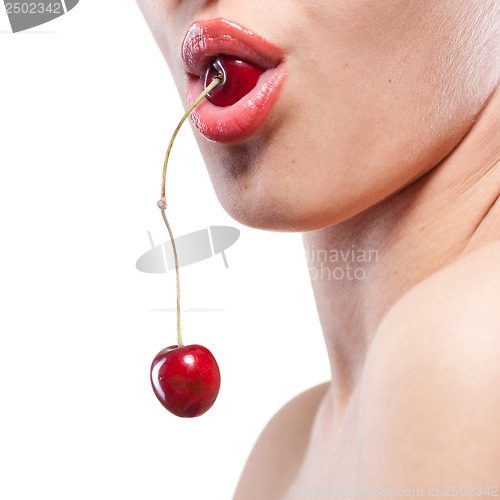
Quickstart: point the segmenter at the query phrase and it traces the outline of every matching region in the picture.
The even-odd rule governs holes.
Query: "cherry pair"
[[[216,106],[223,107],[232,105],[253,89],[264,69],[260,68],[231,56],[219,55],[212,60],[205,74],[204,90],[187,111],[174,132],[168,148],[163,169],[161,198],[157,203],[169,233],[174,253],[177,285],[177,335],[178,343],[161,350],[154,359],[151,366],[150,376],[153,389],[161,404],[172,413],[180,417],[194,417],[202,415],[214,404],[220,389],[220,372],[216,360],[210,351],[201,345],[192,345],[184,346],[182,342],[180,323],[180,294],[178,261],[174,238],[166,216],[165,184],[167,163],[174,140],[182,124],[193,109],[205,96]]]

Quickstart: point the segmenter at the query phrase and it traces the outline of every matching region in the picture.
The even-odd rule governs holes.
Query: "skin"
[[[291,493],[322,485],[417,488],[429,485],[498,485],[500,434],[498,430],[500,367],[500,200],[500,4],[494,0],[418,0],[252,1],[252,8],[238,1],[140,0],[139,4],[171,70],[181,96],[185,93],[179,46],[188,27],[195,20],[224,17],[255,31],[285,50],[288,78],[268,119],[255,136],[238,144],[215,144],[195,133],[217,196],[225,210],[238,221],[251,227],[280,231],[301,231],[332,373],[331,381],[297,397],[272,419],[253,450],[234,496],[235,500],[290,498]],[[364,252],[364,261],[331,261],[327,257],[351,250]],[[348,264],[359,274],[347,276]],[[359,499],[371,496],[360,491]]]

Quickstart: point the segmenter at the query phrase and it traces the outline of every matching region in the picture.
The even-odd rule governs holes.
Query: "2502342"
[[[17,14],[21,13],[26,14],[41,14],[45,13],[56,14],[62,14],[62,8],[61,3],[56,2],[47,4],[43,3],[29,2],[15,2],[11,3],[6,3],[6,14]]]
[[[479,496],[489,496],[498,497],[499,493],[499,488],[497,485],[489,486],[463,486],[465,485],[458,486],[445,485],[443,488],[443,496],[453,496],[457,497],[472,496],[476,497]]]

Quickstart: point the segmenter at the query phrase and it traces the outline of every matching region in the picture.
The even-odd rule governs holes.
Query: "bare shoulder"
[[[494,242],[478,249],[440,270],[413,288],[394,305],[380,325],[368,356],[362,391],[362,430],[359,481],[383,487],[418,488],[429,484],[477,486],[498,485],[498,468],[500,461],[500,431],[498,425],[500,410],[500,278],[500,242]]]
[[[328,390],[329,382],[314,387],[300,394],[291,400],[276,413],[266,426],[259,437],[248,459],[236,490],[233,500],[253,500],[257,498],[261,500],[275,499],[289,483],[299,468],[308,444],[309,436],[315,415],[323,397]]]
[[[495,241],[476,250],[462,257],[428,277],[407,292],[390,310],[379,327],[379,332],[390,334],[397,331],[394,327],[412,330],[412,324],[419,328],[425,324],[443,327],[443,332],[451,332],[456,338],[458,330],[470,333],[470,328],[477,330],[481,326],[483,332],[493,334],[498,331],[500,316],[500,241]],[[493,336],[500,339],[500,335]],[[425,336],[419,335],[424,340]]]

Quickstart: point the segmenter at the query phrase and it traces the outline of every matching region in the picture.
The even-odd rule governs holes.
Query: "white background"
[[[150,230],[157,245],[169,239],[156,203],[160,193],[162,163],[169,138],[184,109],[164,61],[135,2],[131,0],[82,0],[71,12],[47,24],[13,35],[2,4],[0,15],[0,207],[1,211],[0,278],[1,295],[0,332],[0,499],[31,499],[210,499],[230,499],[251,448],[266,423],[283,404],[302,391],[329,378],[329,369],[312,293],[300,234],[274,233],[247,228],[230,218],[219,205],[189,126],[183,127],[173,151],[167,178],[168,211],[174,234],[181,235],[212,225],[230,225],[240,228],[241,239],[227,251],[228,270],[218,256],[181,269],[181,302],[184,309],[215,309],[182,314],[184,342],[206,345],[217,358],[223,378],[219,398],[211,410],[200,418],[182,419],[170,415],[155,398],[149,379],[150,362],[159,350],[176,342],[175,274],[143,274],[135,269],[136,260],[151,247],[146,233]]]

